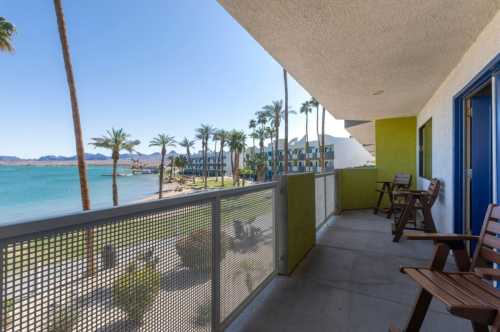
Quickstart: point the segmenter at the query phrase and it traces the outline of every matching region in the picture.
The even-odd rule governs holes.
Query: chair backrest
[[[497,236],[500,235],[500,206],[495,204],[490,204],[487,209],[480,236],[473,258],[471,268],[488,266],[492,263],[500,264],[500,252],[496,252],[500,247],[500,238]]]
[[[411,174],[401,173],[396,173],[394,178],[393,181],[393,186],[395,190],[398,189],[408,189],[411,185],[412,180],[412,176]]]
[[[428,187],[427,191],[429,195],[429,200],[428,204],[432,207],[438,196],[440,191],[441,183],[438,179],[434,178],[433,178],[430,183]]]

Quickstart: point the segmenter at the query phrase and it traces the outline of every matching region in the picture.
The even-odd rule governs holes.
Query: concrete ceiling
[[[414,115],[422,108],[435,90],[459,61],[478,35],[500,8],[500,0],[295,0],[218,0],[225,9],[280,63],[314,96],[338,119],[363,120],[392,117]]]

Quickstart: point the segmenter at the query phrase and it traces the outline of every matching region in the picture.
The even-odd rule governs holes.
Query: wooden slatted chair
[[[435,233],[437,231],[432,217],[431,210],[439,195],[441,183],[438,179],[435,178],[431,180],[427,190],[393,191],[393,209],[396,213],[393,229],[394,241],[398,242],[403,233],[404,229],[409,229]],[[421,211],[423,218],[423,228],[417,226],[417,211]],[[411,228],[407,226],[409,223],[414,226]]]
[[[426,234],[407,236],[411,240],[432,240],[436,243],[433,261],[428,268],[416,267],[402,267],[401,272],[406,274],[416,282],[421,288],[410,318],[404,331],[409,332],[419,331],[433,297],[435,297],[446,305],[448,311],[453,315],[470,320],[474,332],[488,332],[491,325],[491,332],[500,332],[500,291],[493,286],[492,281],[500,281],[500,271],[491,268],[493,263],[500,264],[500,238],[496,237],[500,234],[500,206],[490,204],[486,213],[480,236],[445,234]],[[454,251],[454,257],[460,272],[444,272],[443,270],[450,250]],[[468,257],[464,241],[479,240],[472,261]],[[389,331],[393,332],[400,331],[392,326]]]
[[[390,207],[387,210],[387,217],[390,218],[392,214],[393,210],[393,197],[392,192],[402,190],[407,190],[411,187],[412,179],[412,175],[404,173],[396,173],[392,182],[386,181],[377,181],[377,184],[381,184],[382,186],[376,189],[379,195],[376,206],[374,209],[374,214],[378,214],[381,205],[383,200],[384,195],[388,195],[390,203]]]

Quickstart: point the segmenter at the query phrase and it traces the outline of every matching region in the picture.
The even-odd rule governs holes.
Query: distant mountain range
[[[19,161],[73,161],[77,160],[77,156],[44,155],[38,158],[30,159],[24,159],[14,156],[4,156],[0,155],[0,162]],[[121,160],[132,160],[130,159],[145,161],[153,161],[161,159],[161,154],[158,152],[150,154],[130,154],[128,153],[119,155]],[[85,153],[85,159],[89,161],[100,161],[111,160],[111,157],[100,153],[93,154],[91,153]],[[177,154],[174,150],[168,153],[168,156],[177,156]]]

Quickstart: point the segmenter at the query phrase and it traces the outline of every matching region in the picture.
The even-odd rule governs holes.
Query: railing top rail
[[[246,187],[212,190],[199,193],[192,193],[169,198],[160,199],[152,201],[128,204],[116,207],[86,211],[40,219],[21,221],[5,224],[0,226],[0,241],[29,235],[38,233],[54,231],[59,229],[82,225],[90,224],[95,222],[138,214],[145,212],[178,207],[184,205],[213,200],[217,198],[224,198],[242,195],[257,192],[262,190],[276,188],[278,183],[277,181],[263,183],[252,185]]]
[[[334,170],[332,171],[317,173],[315,173],[315,176],[318,177],[323,177],[331,175],[335,175],[336,171]]]

